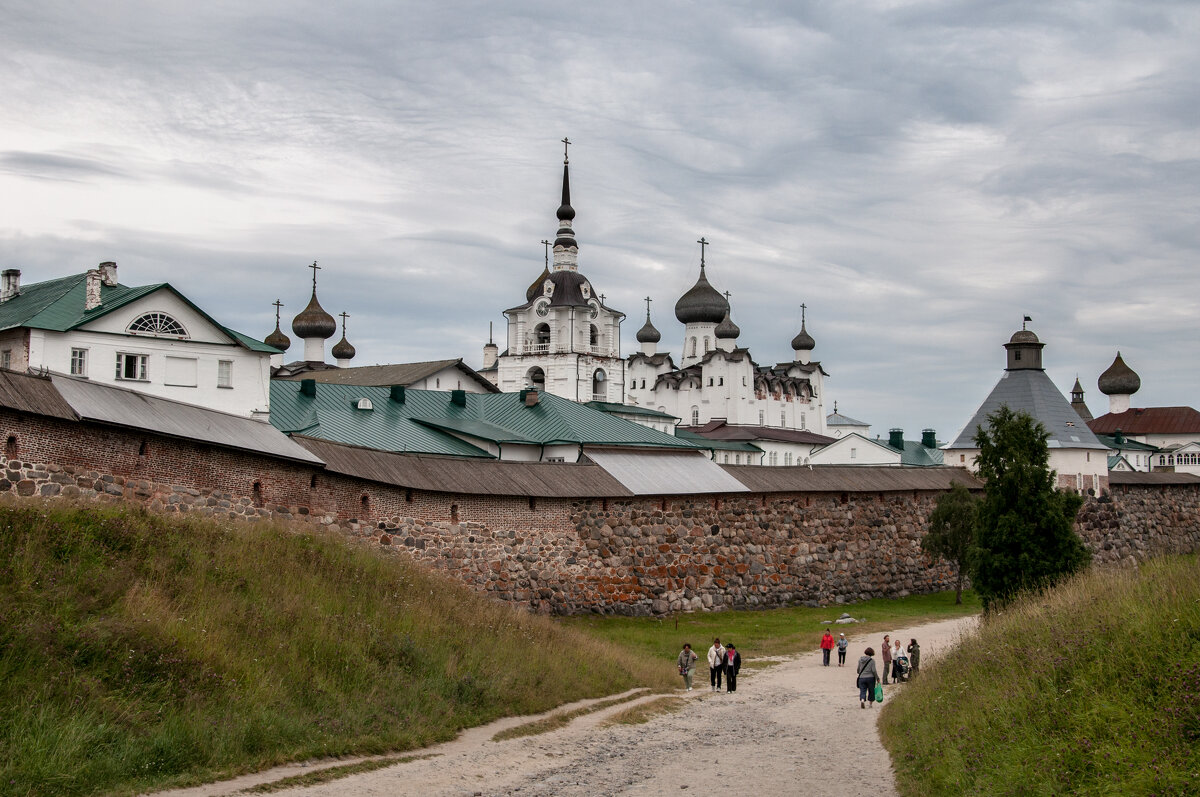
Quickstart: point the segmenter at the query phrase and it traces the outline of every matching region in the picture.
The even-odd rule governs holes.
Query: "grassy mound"
[[[901,793],[915,795],[1010,794],[1200,794],[1200,561],[1195,556],[1160,560],[1133,571],[1091,571],[1046,594],[1031,597],[985,623],[982,628],[913,683],[881,715],[881,727],[895,766]]]
[[[635,685],[674,686],[671,669],[495,602],[402,560],[347,545],[342,539],[263,525],[226,526],[189,520],[171,521],[132,509],[30,505],[0,508],[0,786],[0,794],[85,794],[187,784],[307,757],[406,750],[451,738],[458,730],[506,715],[543,711],[567,701],[617,692]]]

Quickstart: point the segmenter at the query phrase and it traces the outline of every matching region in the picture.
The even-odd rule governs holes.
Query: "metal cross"
[[[568,148],[571,142],[565,136],[563,140],[562,138],[562,143],[564,143],[564,164],[569,163],[568,154]]]
[[[802,313],[802,327],[806,324],[806,304],[802,303],[801,305]]]
[[[723,293],[728,303],[729,300],[731,296],[731,292],[727,291]]]
[[[606,299],[606,295],[605,294],[601,294],[600,293],[599,298],[602,305],[604,303]]]
[[[343,338],[345,337],[346,331],[346,320],[348,317],[348,313],[344,311],[339,314],[342,319],[342,326]]]
[[[701,264],[703,268],[705,261],[705,247],[710,243],[703,237],[697,241],[701,246]]]
[[[272,303],[276,308],[276,317],[277,327],[279,326],[280,318],[280,309],[284,306],[282,302],[277,300]]]
[[[645,297],[647,316],[648,321],[650,317],[650,305],[652,301],[651,296]]]
[[[549,240],[543,239],[541,242],[544,246],[545,263],[548,269],[549,258],[549,254],[551,243]]]
[[[313,269],[313,288],[315,293],[316,284],[317,270],[321,270],[321,267],[317,265],[317,261],[314,260],[313,264],[307,267]]]

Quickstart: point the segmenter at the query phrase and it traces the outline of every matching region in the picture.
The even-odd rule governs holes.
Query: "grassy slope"
[[[572,699],[609,694],[637,685],[674,686],[670,669],[552,622],[488,601],[439,576],[320,535],[290,533],[278,527],[172,522],[134,510],[25,505],[0,511],[0,794],[89,794],[187,783],[313,756],[405,750],[452,737],[459,729],[505,715],[542,711]]]
[[[1030,598],[984,624],[979,634],[930,669],[885,709],[880,721],[904,795],[1010,794],[1200,794],[1200,560],[1193,556],[1152,562],[1138,571],[1093,571],[1048,594]]]
[[[915,595],[900,599],[877,599],[856,604],[815,608],[799,607],[765,610],[687,614],[664,619],[590,616],[564,618],[561,622],[653,657],[674,659],[686,641],[702,656],[715,636],[734,643],[745,661],[757,656],[777,656],[817,650],[824,629],[831,629],[835,635],[843,629],[848,635],[890,630],[896,626],[977,614],[981,606],[973,592],[965,591],[962,605],[954,605],[954,591],[927,595]],[[866,621],[846,626],[827,625],[821,622],[838,618],[843,611]]]

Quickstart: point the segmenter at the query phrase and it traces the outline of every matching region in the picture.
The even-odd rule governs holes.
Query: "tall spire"
[[[554,270],[577,270],[578,245],[575,239],[572,223],[576,213],[571,205],[570,197],[568,148],[570,144],[569,139],[564,138],[564,166],[561,204],[557,211],[559,227],[554,244]]]

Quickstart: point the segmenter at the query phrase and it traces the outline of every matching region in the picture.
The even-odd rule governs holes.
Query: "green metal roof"
[[[119,284],[111,286],[101,285],[101,306],[85,311],[87,273],[22,286],[18,295],[0,304],[0,331],[15,328],[30,328],[61,332],[69,331],[96,320],[121,307],[160,290],[169,291],[220,330],[227,334],[233,342],[255,351],[278,354],[278,350],[260,341],[225,327],[217,322],[168,283],[163,283],[134,287]]]
[[[680,419],[668,413],[645,407],[608,402],[596,401],[584,402],[585,406],[604,412],[618,414],[636,415],[656,418],[665,421],[676,421]]]
[[[906,465],[927,467],[943,465],[944,456],[942,450],[926,448],[921,442],[904,440],[904,449],[901,452],[901,464]],[[880,440],[885,445],[884,441]]]
[[[384,450],[488,458],[491,454],[454,436],[461,435],[493,442],[538,445],[561,443],[610,447],[635,447],[688,450],[708,448],[562,398],[542,393],[536,406],[526,406],[519,393],[463,394],[464,405],[453,404],[451,392],[406,389],[404,403],[390,399],[390,388],[316,383],[314,398],[301,395],[303,382],[275,380],[271,384],[271,423],[281,430],[341,443]],[[372,402],[373,410],[357,410],[354,402],[362,397]]]
[[[726,440],[709,438],[684,429],[676,428],[675,437],[692,443],[698,447],[706,449],[749,453],[754,454],[762,454],[763,450],[751,442],[740,440]]]
[[[1128,450],[1137,450],[1151,452],[1157,452],[1160,447],[1138,441],[1123,438],[1122,442],[1118,443],[1114,435],[1097,434],[1096,436],[1099,441],[1105,445],[1113,449]]]

